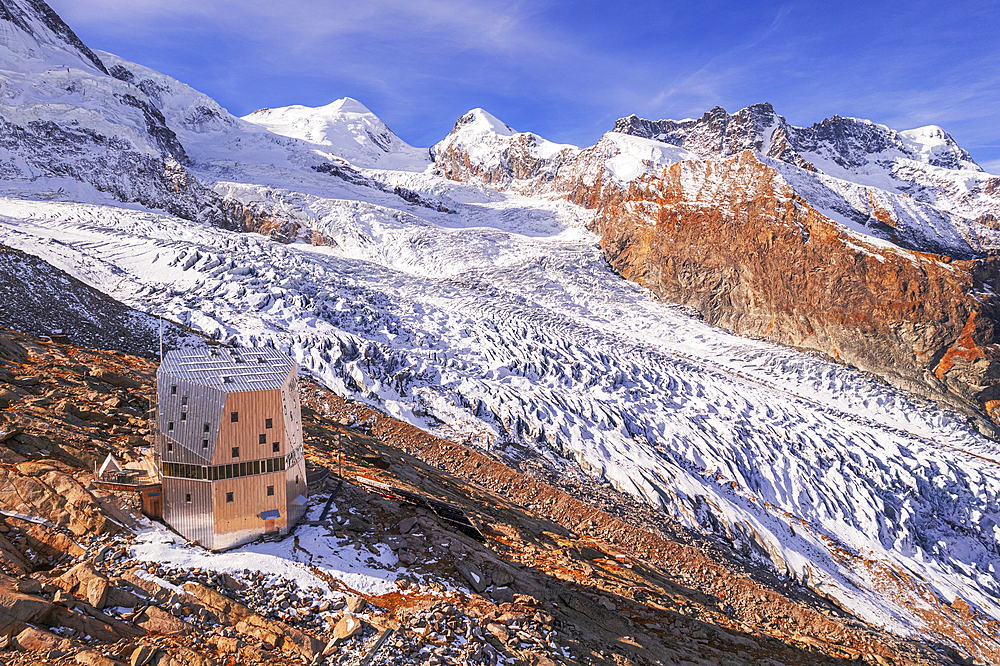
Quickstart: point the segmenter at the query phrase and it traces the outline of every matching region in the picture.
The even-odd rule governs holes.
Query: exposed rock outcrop
[[[996,295],[1000,265],[995,258],[964,262],[872,243],[840,227],[808,205],[769,167],[748,151],[716,162],[678,163],[658,174],[635,179],[617,200],[602,208],[595,219],[609,263],[622,275],[644,285],[664,299],[692,305],[711,323],[743,334],[819,351],[883,377],[899,387],[942,400],[968,412],[989,414],[1000,423],[1000,353],[996,330],[1000,307]],[[980,430],[997,436],[996,426],[979,418]]]

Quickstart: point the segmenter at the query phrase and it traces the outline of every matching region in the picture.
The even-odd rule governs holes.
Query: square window
[[[209,433],[210,431],[210,424],[208,423],[204,423],[203,426],[203,432],[205,433]]]
[[[260,434],[259,437],[259,443],[263,445],[264,444],[266,444],[266,435],[264,434]]]
[[[177,387],[176,385],[172,385],[171,387],[170,394],[172,395],[176,395],[177,391]]]
[[[266,429],[271,429],[273,426],[273,419],[268,417],[265,421],[265,425]]]
[[[234,423],[238,422],[238,412],[231,412],[231,422]]]
[[[202,442],[202,447],[203,449],[207,449],[209,445],[209,440],[207,439],[203,439]]]
[[[169,431],[173,431],[174,429],[174,422],[170,421],[168,424],[167,430]]]
[[[192,497],[190,493],[188,493],[185,495],[185,499],[186,503],[191,503],[192,501]]]
[[[226,495],[226,502],[229,503],[233,503],[234,499],[233,498],[233,492],[227,492]]]
[[[275,452],[279,452],[280,450],[280,443],[278,442],[273,442],[272,447],[272,451]]]
[[[267,486],[267,496],[273,496],[274,494],[274,487],[272,484],[271,486]]]
[[[231,457],[234,458],[238,458],[240,455],[240,451],[239,447],[232,447],[231,452]]]

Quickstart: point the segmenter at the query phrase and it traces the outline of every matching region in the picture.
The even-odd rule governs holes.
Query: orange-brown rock
[[[810,207],[771,169],[748,151],[718,161],[679,162],[657,173],[640,177],[599,209],[593,224],[601,236],[606,257],[617,272],[669,300],[695,306],[710,323],[743,334],[824,353],[866,371],[880,375],[894,385],[948,403],[974,415],[980,430],[995,437],[1000,431],[1000,351],[995,324],[1000,313],[996,292],[1000,287],[1000,262],[995,258],[961,261],[901,249],[851,233]]]

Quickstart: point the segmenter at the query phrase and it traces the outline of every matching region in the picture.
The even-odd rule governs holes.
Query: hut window
[[[273,426],[273,419],[268,417],[265,421],[265,428],[270,430]]]
[[[239,458],[240,456],[240,451],[239,447],[232,447],[231,452],[231,457],[234,458]]]
[[[266,472],[269,473],[274,471],[273,459],[267,459],[266,462]]]
[[[245,463],[241,462],[240,464],[239,462],[239,477],[243,477],[248,475],[247,468],[247,463]]]
[[[232,464],[228,464],[226,465],[225,466],[225,479],[229,479],[233,478],[233,466]]]
[[[267,486],[267,496],[273,496],[274,494],[274,487],[272,484],[271,486]]]
[[[173,450],[173,446],[171,441],[168,441],[167,444],[167,450],[168,452],[172,452]]]
[[[170,394],[172,395],[176,395],[177,391],[177,387],[176,385],[172,385],[171,387]]]
[[[167,430],[169,431],[173,431],[174,429],[174,422],[170,421],[168,424]]]
[[[203,432],[205,433],[209,433],[210,431],[210,424],[208,423],[204,423],[203,426]]]
[[[191,503],[192,501],[191,495],[192,494],[188,493],[185,495],[185,499],[186,503]]]
[[[272,447],[272,451],[275,452],[279,452],[280,450],[280,443],[278,442],[273,442]]]
[[[261,463],[258,459],[258,461],[253,461],[252,465],[253,469],[252,473],[255,475],[261,473]]]
[[[203,439],[202,442],[202,447],[203,449],[207,449],[209,444],[209,440],[207,439]]]
[[[260,434],[259,437],[259,444],[264,445],[262,444],[266,444],[266,435],[264,434]]]
[[[238,412],[231,412],[231,422],[234,423],[238,422]]]
[[[182,421],[186,421],[187,414],[185,413],[187,412],[182,412],[180,416],[180,420]]]
[[[299,483],[299,477],[300,476],[296,475],[295,482],[296,485],[300,484]]]
[[[182,406],[186,406],[188,403],[188,397],[189,396],[185,395],[183,396],[182,397]]]
[[[233,492],[227,492],[226,495],[226,501],[227,503],[231,503],[234,501],[233,496]]]

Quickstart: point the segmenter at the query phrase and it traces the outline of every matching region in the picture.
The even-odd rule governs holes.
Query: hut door
[[[265,533],[271,533],[277,530],[276,524],[275,526],[276,520],[274,519],[267,519],[263,522],[265,522]]]

